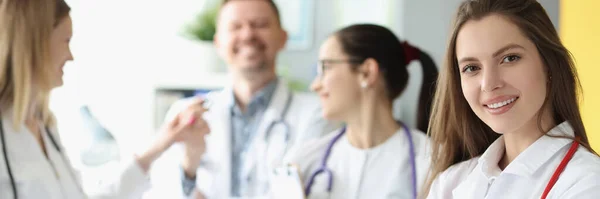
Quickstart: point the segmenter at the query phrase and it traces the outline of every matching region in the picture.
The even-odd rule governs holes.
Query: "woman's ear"
[[[380,72],[378,64],[376,60],[372,58],[368,58],[360,65],[359,70],[359,81],[361,85],[361,87],[370,87],[375,84],[378,78]]]

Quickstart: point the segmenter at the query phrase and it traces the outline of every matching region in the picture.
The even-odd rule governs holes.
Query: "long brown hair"
[[[452,165],[481,155],[499,135],[478,118],[469,106],[462,93],[455,48],[457,36],[461,28],[467,21],[480,19],[491,14],[500,14],[516,25],[525,36],[535,44],[542,60],[547,74],[548,82],[547,92],[543,107],[549,106],[554,120],[558,123],[565,121],[570,123],[579,142],[589,150],[593,152],[589,144],[580,114],[577,95],[581,88],[575,67],[570,53],[561,42],[558,34],[543,7],[536,0],[469,0],[462,3],[455,18],[452,34],[448,43],[444,66],[441,70],[434,99],[431,120],[429,127],[432,143],[432,164],[424,190],[426,196],[432,183],[438,175]],[[541,124],[542,108],[538,113],[538,127],[542,131]]]
[[[24,122],[26,115],[30,113],[31,108],[38,110],[35,114],[41,118],[47,126],[53,123],[53,118],[48,107],[48,100],[51,78],[49,74],[50,67],[50,40],[53,29],[69,14],[71,8],[62,0],[0,0],[0,46],[0,104],[2,108],[12,107],[14,126],[17,130],[20,123]],[[32,102],[36,102],[38,107],[29,107]]]

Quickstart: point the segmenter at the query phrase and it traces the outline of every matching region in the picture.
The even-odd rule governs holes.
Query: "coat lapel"
[[[264,184],[268,184],[267,179],[269,168],[280,159],[278,155],[272,155],[275,153],[283,153],[284,148],[280,146],[285,144],[277,135],[281,135],[286,133],[280,126],[282,120],[281,116],[286,106],[290,93],[287,87],[287,83],[280,79],[271,99],[268,107],[265,111],[257,130],[256,135],[250,146],[248,153],[252,155],[245,163],[242,174],[246,179],[250,179],[253,183]],[[269,187],[262,187],[253,191],[260,193]]]
[[[213,171],[217,171],[214,175],[216,189],[218,189],[219,195],[223,194],[228,195],[231,191],[231,177],[232,167],[231,162],[232,152],[231,135],[232,137],[231,121],[230,96],[232,92],[230,88],[225,88],[224,90],[219,92],[215,97],[213,105],[209,110],[210,114],[207,119],[211,132],[206,138],[207,149],[206,154],[210,155],[209,160],[213,163],[218,163],[215,165],[209,165]]]

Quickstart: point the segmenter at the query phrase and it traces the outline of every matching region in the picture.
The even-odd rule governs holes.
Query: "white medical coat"
[[[45,156],[36,139],[25,125],[21,125],[19,132],[13,127],[12,110],[2,110],[2,120],[7,153],[7,157],[0,153],[0,198],[5,199],[15,198],[4,158],[8,158],[17,189],[17,192],[20,199],[71,199],[94,198],[108,198],[112,199],[139,198],[148,187],[149,181],[146,176],[141,167],[133,160],[126,162],[125,167],[121,170],[114,171],[115,176],[106,178],[107,181],[102,182],[100,191],[88,197],[82,190],[78,172],[73,169],[65,153],[56,129],[50,130],[62,153],[55,148],[47,134],[44,126],[40,126],[48,157]]]
[[[432,185],[428,198],[433,199],[459,199],[484,198],[488,199],[503,198],[527,198],[536,199],[540,198],[552,175],[570,147],[573,140],[562,138],[555,138],[544,135],[520,154],[502,171],[497,165],[504,153],[504,139],[502,135],[479,157],[456,164],[439,175]],[[580,146],[547,196],[548,199],[595,199],[600,198],[600,158],[585,148]],[[574,133],[572,128],[568,122],[564,122],[551,130],[548,134],[573,137]]]
[[[284,157],[294,154],[300,144],[308,140],[313,140],[327,134],[341,125],[323,120],[319,102],[316,95],[309,93],[294,93],[288,89],[286,82],[280,79],[268,107],[265,112],[248,151],[252,156],[244,165],[245,169],[244,174],[249,181],[243,184],[245,196],[250,197],[264,196],[269,190],[269,183],[268,172],[282,164]],[[228,86],[220,91],[216,91],[210,95],[212,104],[209,111],[205,113],[204,118],[212,131],[206,137],[207,149],[200,166],[197,171],[197,178],[196,188],[209,199],[230,198],[232,169],[231,160],[232,153],[231,132],[231,121],[232,87]],[[152,194],[158,197],[170,195],[174,191],[183,196],[179,174],[173,173],[173,178],[153,184]],[[183,99],[173,104],[166,117],[171,118],[189,106],[191,99]],[[282,126],[278,123],[267,133],[268,127],[272,122],[282,120],[289,125],[289,141],[285,141],[286,132]],[[289,94],[293,95],[286,115],[281,119],[282,112],[285,108]],[[180,162],[176,161],[170,166],[163,166],[171,172],[176,171]],[[176,156],[183,150],[177,149],[164,156]],[[171,186],[174,190],[161,190],[161,187]]]
[[[311,187],[311,193],[307,198],[314,199],[326,198],[341,199],[361,199],[366,198],[393,199],[413,199],[412,166],[410,162],[409,141],[402,127],[392,136],[383,143],[370,149],[360,149],[351,145],[345,134],[334,144],[327,162],[327,166],[333,173],[333,180],[331,194],[326,191],[328,183],[327,175],[323,173],[316,177],[314,183]],[[289,162],[299,166],[303,183],[306,186],[311,175],[320,168],[325,151],[333,138],[340,131],[338,130],[314,143],[308,143],[301,153],[292,158]],[[410,130],[414,145],[417,176],[417,192],[420,188],[430,164],[430,157],[429,140],[425,133],[415,129]]]

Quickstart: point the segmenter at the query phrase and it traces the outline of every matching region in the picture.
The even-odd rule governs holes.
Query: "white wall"
[[[559,22],[560,10],[560,0],[538,0],[538,1],[544,8],[549,16],[555,27],[558,30],[560,26]]]
[[[54,92],[52,104],[58,118],[65,142],[74,148],[81,145],[77,138],[78,130],[76,126],[79,106],[84,104],[89,105],[92,111],[109,130],[114,133],[124,152],[129,153],[139,148],[140,139],[147,139],[154,133],[153,122],[153,88],[157,81],[174,76],[184,79],[197,77],[200,81],[210,75],[200,71],[204,59],[202,54],[198,54],[198,46],[178,36],[183,26],[189,19],[193,19],[196,13],[202,6],[203,1],[193,0],[173,0],[169,1],[151,0],[67,0],[71,7],[74,27],[74,35],[71,46],[76,60],[66,65],[65,85]]]
[[[402,34],[403,38],[407,40],[413,45],[418,47],[423,51],[428,53],[434,60],[439,69],[445,50],[445,46],[451,24],[451,20],[461,0],[405,0],[402,9],[404,25]],[[421,64],[417,62],[413,62],[408,66],[410,75],[409,84],[406,90],[401,97],[396,100],[395,105],[395,116],[409,124],[416,125],[416,113],[422,78]]]
[[[321,44],[324,41],[333,33],[337,30],[349,25],[356,23],[374,23],[386,26],[398,35],[402,34],[403,22],[401,12],[397,12],[402,5],[402,0],[315,0],[315,8],[314,39],[310,49],[302,50],[290,50],[282,52],[279,57],[278,61],[279,67],[291,67],[291,71],[302,81],[311,82],[316,73],[316,65],[318,58],[318,51]]]

